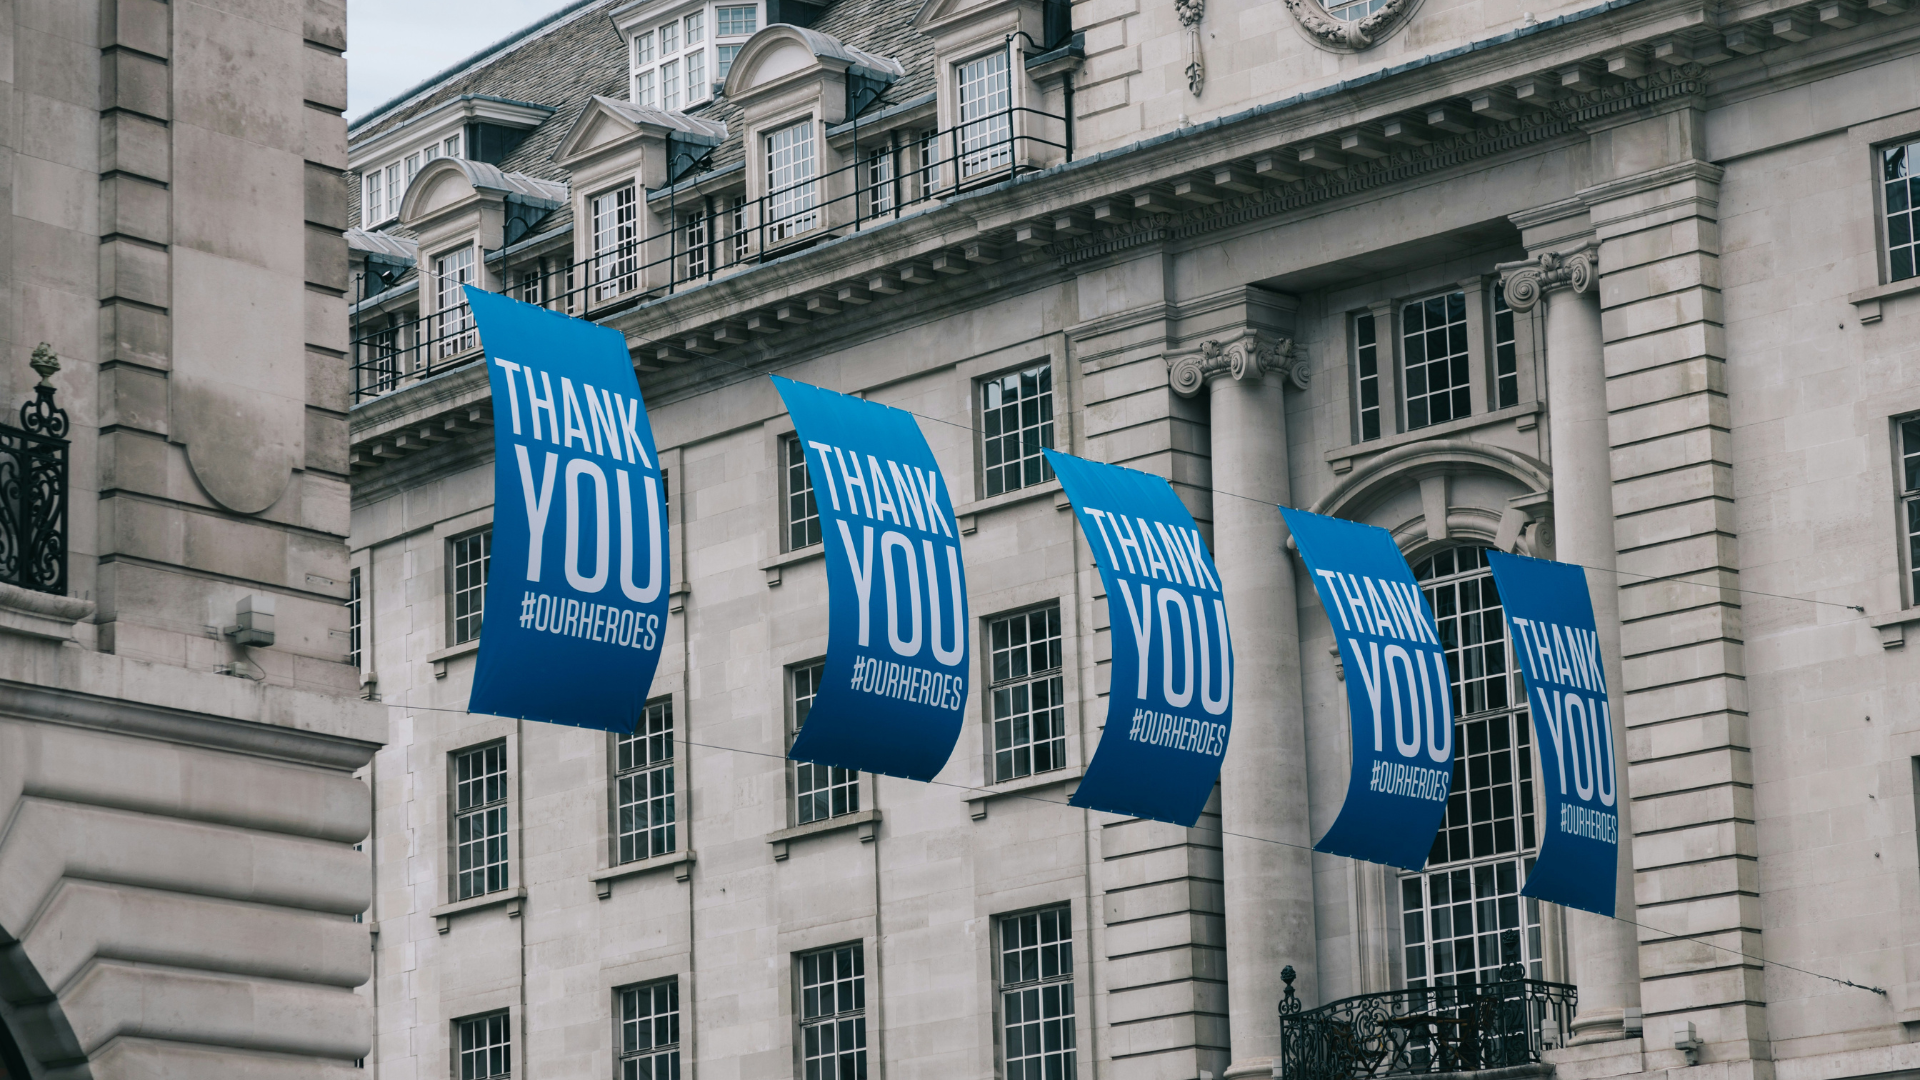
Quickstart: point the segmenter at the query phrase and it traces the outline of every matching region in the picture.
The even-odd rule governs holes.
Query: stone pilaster
[[[1723,322],[1719,284],[1718,167],[1701,160],[1683,161],[1613,179],[1582,192],[1601,248],[1599,284],[1619,568],[1623,659],[1642,979],[1650,1046],[1668,1046],[1666,1035],[1678,1022],[1692,1021],[1705,1044],[1702,1061],[1748,1061],[1768,1058],[1761,963],[1761,922],[1745,683]],[[1605,133],[1614,148],[1632,141],[1698,148],[1697,123],[1686,113]]]
[[[1623,689],[1616,565],[1616,545],[1600,308],[1595,287],[1595,248],[1590,241],[1560,252],[1544,252],[1525,262],[1502,265],[1507,302],[1517,313],[1544,308],[1550,443],[1555,531],[1554,550],[1558,560],[1584,566],[1609,686],[1619,700]],[[1572,1026],[1574,1041],[1603,1041],[1627,1035],[1626,1012],[1641,1005],[1632,923],[1567,908],[1565,914],[1570,966],[1579,991],[1579,1010]],[[1620,845],[1615,898],[1615,911],[1630,920],[1634,911],[1632,844]],[[1628,777],[1624,711],[1614,713],[1615,776]],[[1631,837],[1629,798],[1621,798],[1618,807],[1622,837]]]
[[[1315,992],[1316,950],[1306,760],[1295,586],[1291,562],[1284,557],[1285,529],[1276,508],[1290,497],[1284,387],[1304,380],[1304,369],[1292,358],[1291,342],[1251,323],[1239,335],[1206,340],[1196,352],[1169,356],[1170,381],[1176,392],[1189,396],[1208,391],[1215,558],[1227,589],[1229,614],[1234,628],[1236,728],[1220,774],[1229,1027],[1233,1060],[1226,1077],[1268,1076],[1278,1051],[1277,1006],[1283,990],[1280,972],[1288,963],[1301,972],[1309,1001]]]

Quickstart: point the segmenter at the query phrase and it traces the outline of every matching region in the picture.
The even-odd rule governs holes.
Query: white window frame
[[[658,69],[660,78],[661,108],[667,111],[679,111],[682,105],[682,87],[681,70],[682,62],[678,57],[661,61]]]
[[[1063,903],[997,917],[994,970],[999,992],[1000,1047],[1005,1080],[1044,1080],[1048,1077],[1077,1077],[1077,1028],[1071,903]]]
[[[855,1076],[869,1075],[867,1064],[866,996],[863,941],[794,954],[795,981],[797,993],[795,1016],[799,1028],[796,1040],[798,1076],[811,1080],[832,1080],[844,1073]],[[832,1008],[825,1007],[830,996]]]
[[[475,1077],[490,1080],[512,1077],[512,1021],[509,1009],[495,1012],[452,1020],[452,1039],[453,1075],[459,1078]],[[484,1071],[472,1068],[476,1054]]]
[[[490,570],[492,525],[489,525],[454,536],[447,541],[448,644],[455,645],[479,639],[484,623],[484,601]],[[478,546],[477,558],[467,557],[471,550],[468,545]]]
[[[1914,201],[1920,194],[1920,157],[1920,136],[1885,144],[1876,148],[1876,211],[1881,237],[1882,263],[1887,283],[1910,280],[1920,275],[1920,207]],[[1896,184],[1904,188],[1905,209],[1894,211]],[[1895,153],[1900,157],[1900,177],[1888,176]],[[1899,236],[1903,226],[1906,234],[1903,242]],[[1902,274],[1902,255],[1906,266]]]
[[[1055,600],[1036,606],[991,616],[983,621],[982,648],[988,692],[987,711],[987,784],[1005,783],[1067,767],[1067,712],[1064,690],[1064,640],[1061,604]]]
[[[678,770],[675,723],[671,696],[647,703],[633,733],[620,732],[613,735],[614,863],[621,865],[671,854],[680,850],[680,815],[678,811]]]
[[[978,381],[982,497],[991,497],[1053,481],[1053,472],[1042,452],[1026,453],[1024,433],[1033,429],[1041,449],[1057,447],[1060,431],[1060,418],[1054,407],[1056,392],[1052,360],[1044,359]],[[1029,424],[1024,402],[1037,399],[1044,403]],[[1006,396],[1009,381],[1018,383],[1023,395],[1009,401]],[[1036,386],[1031,394],[1025,393],[1025,378],[1046,381],[1044,389]],[[1008,429],[1009,416],[1014,424]]]
[[[639,216],[636,184],[630,181],[588,197],[589,238],[591,247],[592,283],[595,303],[606,302],[637,289],[639,285]]]
[[[670,977],[616,989],[615,1044],[619,1058],[619,1080],[677,1080],[681,1075],[681,1024],[678,976]]]
[[[384,172],[383,168],[372,168],[362,172],[363,194],[363,216],[367,219],[364,223],[367,228],[376,225],[385,220],[383,213],[384,203],[383,186]]]
[[[1012,114],[1012,79],[1007,48],[1001,48],[955,64],[953,70],[955,91],[958,152],[962,179],[1006,169],[1012,160],[1013,135]]]
[[[1900,490],[1900,534],[1903,540],[1907,601],[1908,607],[1920,607],[1920,413],[1896,418],[1894,426],[1895,450],[1897,465],[1896,485]]]
[[[449,898],[453,903],[512,889],[514,876],[512,867],[511,762],[506,740],[496,740],[452,752],[448,759],[452,852]]]
[[[809,117],[776,127],[763,133],[761,143],[765,153],[766,173],[768,243],[780,242],[817,228],[820,224],[821,212],[818,203],[819,166],[814,117]]]
[[[861,810],[862,788],[860,775],[857,771],[807,762],[792,762],[793,825],[802,825],[857,813]],[[812,703],[817,697],[825,669],[824,659],[789,666],[785,673],[790,731],[789,748],[803,726]]]
[[[476,283],[478,261],[473,245],[469,243],[436,255],[433,261],[435,294],[434,331],[434,359],[443,359],[453,357],[477,348],[479,343],[471,309],[461,286]]]
[[[1473,339],[1472,294],[1456,286],[1409,301],[1400,307],[1397,329],[1398,337],[1400,400],[1399,405],[1407,432],[1437,426],[1474,415],[1485,406],[1473,400],[1473,366],[1479,354]],[[1448,351],[1445,355],[1448,384],[1444,390],[1433,390],[1430,377],[1437,363],[1430,354],[1431,340],[1436,328],[1428,325],[1429,317],[1425,310],[1434,301],[1440,301],[1444,321],[1438,329],[1445,334]],[[1433,403],[1445,395],[1447,416],[1435,420]],[[1415,364],[1422,369],[1420,383],[1423,388],[1417,396],[1413,389]],[[1420,309],[1420,330],[1410,330],[1411,313]],[[1415,333],[1421,337],[1420,359],[1415,362],[1413,343]],[[1455,321],[1451,308],[1454,296],[1459,296],[1460,318]],[[1454,348],[1456,335],[1460,339],[1458,351]]]
[[[823,525],[802,441],[796,433],[780,438],[781,470],[783,551],[793,551],[823,543]]]

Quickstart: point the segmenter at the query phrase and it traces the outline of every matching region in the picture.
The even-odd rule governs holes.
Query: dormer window
[[[769,202],[768,219],[770,241],[780,241],[812,229],[818,224],[814,181],[816,160],[813,123],[811,118],[765,135]]]
[[[960,131],[959,138],[963,178],[1005,168],[1011,159],[1010,89],[1007,53],[1003,49],[960,65],[957,71]]]
[[[760,10],[757,4],[718,6],[710,13],[705,6],[638,28],[630,28],[631,99],[635,104],[676,111],[711,98],[715,81],[724,80],[742,44],[760,27]]]

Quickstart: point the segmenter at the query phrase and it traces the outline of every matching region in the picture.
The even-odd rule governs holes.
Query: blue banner
[[[789,754],[793,759],[929,782],[944,767],[958,738],[970,684],[967,591],[956,522],[941,472],[912,416],[903,411],[775,376],[772,380],[784,400],[803,446],[822,526],[829,591],[828,647],[822,684]]]
[[[649,694],[664,635],[671,572],[665,494],[652,435],[624,338],[616,331],[468,286],[464,289],[484,344],[495,416],[495,509],[480,647],[468,709],[474,712],[614,731],[633,731]]]
[[[1315,850],[1413,870],[1422,869],[1444,817],[1453,774],[1454,734],[1449,669],[1427,601],[1390,534],[1382,528],[1280,507],[1300,555],[1305,562],[1338,641],[1343,664],[1351,725],[1352,765],[1345,803]]]
[[[1188,510],[1162,477],[1047,450],[1047,457],[1072,504],[1096,560],[1107,595],[1112,656],[1106,727],[1071,805],[1192,827],[1217,781],[1232,725],[1232,649],[1223,594],[1216,568]]]
[[[1487,556],[1527,694],[1548,812],[1537,859],[1521,894],[1610,917],[1615,913],[1619,828],[1617,805],[1619,790],[1609,696],[1585,571],[1579,566],[1489,551]]]

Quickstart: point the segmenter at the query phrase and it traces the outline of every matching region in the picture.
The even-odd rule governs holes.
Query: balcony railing
[[[34,398],[21,406],[19,427],[0,423],[0,582],[38,591],[65,596],[68,581],[69,424],[67,412],[55,405],[51,376],[61,366],[51,348],[44,343],[34,351],[30,364],[41,377]]]
[[[1291,966],[1282,972],[1287,994],[1281,1004],[1282,1074],[1286,1080],[1338,1080],[1487,1070],[1540,1062],[1547,1035],[1566,1032],[1576,1006],[1576,990],[1571,985],[1520,978],[1518,964],[1501,968],[1501,980],[1353,996],[1312,1010],[1301,1010],[1293,991]]]
[[[862,144],[855,124],[849,164],[720,209],[708,198],[692,214],[680,211],[677,188],[669,190],[666,211],[669,228],[624,240],[575,262],[534,272],[513,271],[506,291],[519,299],[569,314],[594,319],[849,232],[855,232],[964,191],[1044,168],[1040,161],[1055,150],[1072,161],[1072,127],[1069,117],[1011,105],[947,129],[925,132],[911,139]],[[357,322],[352,336],[352,365],[355,402],[383,395],[408,384],[471,361],[480,354],[470,315],[462,308],[372,328]],[[1057,141],[1030,128],[1059,134]]]

